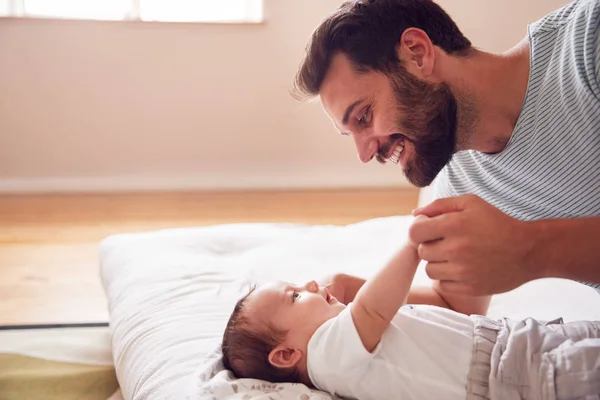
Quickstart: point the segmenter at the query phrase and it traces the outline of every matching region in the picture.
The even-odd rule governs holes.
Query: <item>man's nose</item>
[[[367,163],[373,159],[376,155],[378,151],[378,145],[376,140],[372,138],[367,138],[362,135],[353,135],[354,140],[357,151],[359,158],[363,163]]]

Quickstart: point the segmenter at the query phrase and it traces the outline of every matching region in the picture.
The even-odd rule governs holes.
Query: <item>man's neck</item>
[[[530,61],[528,41],[524,40],[507,52],[497,55],[475,50],[472,55],[465,57],[452,57],[448,62],[448,75],[445,79],[456,93],[461,108],[461,98],[473,106],[476,118],[470,126],[469,132],[459,132],[462,146],[461,150],[469,149],[492,154],[501,152],[510,140],[524,103],[529,79]]]

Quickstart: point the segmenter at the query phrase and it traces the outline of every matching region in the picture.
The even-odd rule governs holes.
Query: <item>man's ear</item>
[[[270,363],[274,366],[278,368],[282,368],[287,369],[296,366],[300,361],[302,357],[302,352],[297,349],[289,348],[283,345],[279,345],[271,351],[268,358]]]
[[[408,72],[422,80],[431,80],[435,64],[435,48],[426,32],[417,28],[408,28],[403,33],[397,48],[398,57],[403,63]]]

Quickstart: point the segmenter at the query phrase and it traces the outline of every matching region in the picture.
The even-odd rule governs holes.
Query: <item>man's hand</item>
[[[476,296],[496,294],[509,291],[531,280],[541,277],[530,265],[529,258],[534,239],[527,228],[527,223],[519,221],[503,213],[480,198],[473,195],[463,196],[438,200],[425,207],[415,210],[414,215],[426,215],[431,218],[415,221],[409,232],[411,241],[419,243],[418,251],[421,259],[428,261],[426,271],[430,278],[439,281],[440,290],[447,293]]]

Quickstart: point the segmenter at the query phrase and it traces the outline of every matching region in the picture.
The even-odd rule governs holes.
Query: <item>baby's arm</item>
[[[439,281],[434,280],[431,286],[412,286],[406,302],[410,304],[429,304],[450,309],[463,314],[468,315],[476,314],[481,315],[486,315],[490,304],[491,296],[480,296],[458,295],[443,293],[440,288]]]
[[[319,284],[325,286],[334,297],[340,302],[346,305],[354,300],[357,293],[366,281],[365,279],[355,276],[342,273],[336,273],[319,280]]]
[[[490,302],[491,296],[483,296],[453,295],[442,293],[439,287],[439,281],[433,281],[431,286],[412,286],[405,301],[407,304],[423,304],[436,306],[450,309],[454,311],[468,315],[476,314],[481,315],[486,315]],[[365,284],[366,280],[360,277],[349,275],[342,273],[338,273],[323,279],[319,282],[328,288],[331,293],[339,301],[346,305],[354,300],[361,287]]]
[[[380,341],[383,333],[387,328],[408,295],[419,261],[417,249],[408,242],[375,276],[370,279],[360,288],[352,305],[351,312],[352,317],[362,342],[367,351],[372,352]]]

